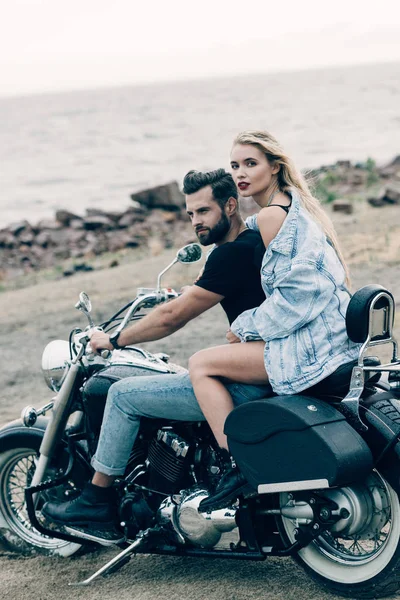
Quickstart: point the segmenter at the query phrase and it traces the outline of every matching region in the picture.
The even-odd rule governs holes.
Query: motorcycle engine
[[[151,442],[149,447],[147,464],[149,475],[148,487],[154,489],[167,495],[176,492],[184,482],[185,477],[188,471],[188,464],[189,460],[188,453],[190,446],[185,440],[167,428],[159,429],[156,436]]]
[[[209,496],[209,492],[203,487],[197,485],[187,490],[183,490],[180,494],[165,499],[160,506],[156,520],[162,525],[172,527],[175,535],[175,541],[181,544],[188,542],[196,546],[221,550],[229,550],[232,544],[239,544],[239,532],[236,522],[236,508],[230,507],[206,513],[197,511],[202,500]]]
[[[146,463],[149,476],[146,487],[156,492],[144,497],[135,493],[125,496],[121,510],[121,517],[128,527],[129,538],[133,538],[139,529],[147,528],[154,519],[169,531],[174,542],[180,544],[189,543],[200,547],[221,550],[229,550],[232,544],[239,543],[239,532],[236,522],[236,509],[231,507],[207,513],[198,512],[200,501],[209,496],[209,492],[204,485],[193,484],[196,479],[193,474],[193,462],[196,462],[189,443],[169,428],[160,428],[150,443]],[[157,514],[153,512],[158,509]]]

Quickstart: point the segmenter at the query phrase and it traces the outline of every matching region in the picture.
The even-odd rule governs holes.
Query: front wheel
[[[350,513],[348,518],[340,521],[329,531],[323,533],[306,547],[299,551],[296,560],[308,573],[314,579],[330,591],[350,598],[380,598],[396,593],[400,588],[400,506],[399,497],[379,473],[375,471],[361,484],[325,491],[319,495],[329,498]],[[296,520],[282,517],[279,524],[286,539],[292,544],[295,540]],[[281,508],[288,503],[288,494],[280,494]]]
[[[35,463],[37,456],[37,451],[33,448],[23,448],[19,447],[11,449],[0,454],[0,535],[11,549],[19,552],[33,554],[38,553],[50,555],[67,557],[76,553],[82,546],[59,539],[48,537],[38,532],[31,524],[27,512],[25,501],[25,488],[29,486],[35,470]],[[44,499],[40,498],[38,504],[38,509],[42,506]]]

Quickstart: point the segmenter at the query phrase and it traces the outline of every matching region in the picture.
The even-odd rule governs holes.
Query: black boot
[[[58,524],[71,528],[75,528],[90,535],[85,537],[94,541],[98,538],[115,543],[123,541],[124,537],[122,533],[115,528],[116,514],[115,489],[111,488],[104,488],[88,483],[83,490],[82,494],[74,499],[63,503],[48,502],[43,506],[42,511],[44,516]]]
[[[227,507],[240,496],[244,495],[249,496],[255,495],[255,491],[250,485],[233,462],[227,450],[220,449],[220,457],[224,460],[225,464],[224,473],[215,490],[215,493],[201,501],[199,507],[199,512],[208,512]]]

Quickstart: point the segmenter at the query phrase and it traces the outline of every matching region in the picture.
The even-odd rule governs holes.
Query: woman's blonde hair
[[[301,173],[295,166],[293,162],[286,154],[276,138],[267,132],[254,130],[255,131],[246,131],[238,134],[234,140],[233,145],[251,145],[257,147],[260,151],[264,153],[269,163],[279,165],[280,169],[277,175],[279,188],[282,191],[287,191],[291,188],[296,188],[300,195],[303,207],[308,211],[314,220],[320,224],[326,236],[334,248],[344,268],[346,277],[346,284],[350,284],[349,272],[339,245],[337,235],[332,222],[328,215],[322,208],[318,199],[313,196],[305,179]]]

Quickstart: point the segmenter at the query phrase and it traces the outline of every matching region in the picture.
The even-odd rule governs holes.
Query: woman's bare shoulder
[[[276,236],[278,233],[287,215],[285,211],[279,206],[271,206],[262,208],[258,214],[257,222],[259,230],[265,246],[266,248]]]

